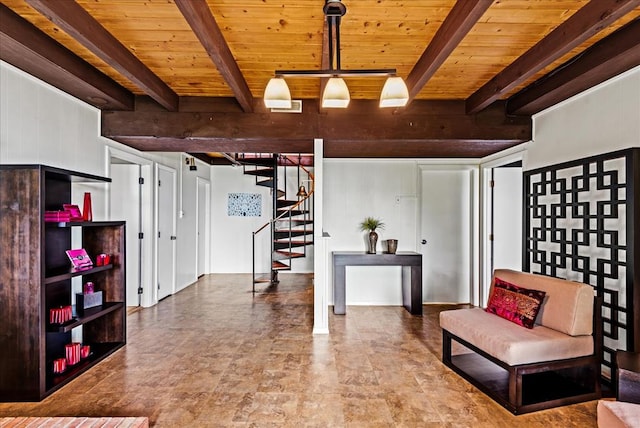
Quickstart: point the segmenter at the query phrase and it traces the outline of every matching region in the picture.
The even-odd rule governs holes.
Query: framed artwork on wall
[[[261,194],[247,193],[228,193],[228,204],[227,215],[230,216],[253,217],[261,217],[262,199]]]

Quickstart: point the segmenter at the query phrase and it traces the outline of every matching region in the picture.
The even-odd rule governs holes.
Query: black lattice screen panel
[[[591,284],[604,299],[603,314],[603,371],[606,376],[611,369],[612,353],[617,349],[640,351],[640,316],[640,288],[638,254],[640,228],[638,204],[640,149],[631,149],[524,172],[524,211],[523,270]]]

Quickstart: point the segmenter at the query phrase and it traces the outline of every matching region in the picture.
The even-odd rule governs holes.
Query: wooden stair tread
[[[298,226],[302,226],[305,224],[312,224],[314,220],[310,219],[293,219],[289,220],[288,218],[280,221],[290,221]]]
[[[256,186],[257,185],[265,187],[273,188],[274,182],[273,180],[262,180],[264,181],[260,181],[256,182]]]
[[[280,215],[284,213],[288,213],[292,216],[294,216],[308,214],[309,211],[307,210],[300,210],[294,209],[290,210],[282,209],[278,209],[277,212],[278,215]]]
[[[274,159],[272,157],[266,158],[267,157],[263,157],[261,158],[257,157],[255,158],[240,158],[236,160],[242,164],[250,165],[263,166],[268,166],[273,167],[274,163]]]
[[[268,177],[272,177],[275,171],[271,168],[267,168],[265,169],[245,170],[244,173],[246,175],[250,175]]]
[[[272,262],[272,269],[275,270],[286,270],[290,269],[290,266],[283,263],[279,261],[276,260]]]
[[[282,250],[290,248],[294,248],[303,247],[307,245],[313,245],[313,241],[292,241],[291,243],[288,241],[274,241],[274,249],[277,250]]]
[[[295,237],[303,236],[306,235],[313,234],[313,230],[309,229],[303,230],[298,230],[294,229],[290,231],[287,229],[285,230],[278,230],[274,231],[274,236],[276,240],[286,238],[290,236]]]
[[[296,200],[290,200],[282,199],[278,199],[276,202],[278,208],[291,206],[296,204],[299,202]],[[281,210],[284,211],[289,211],[287,210]]]
[[[291,258],[296,258],[305,257],[305,255],[304,253],[292,252],[281,250],[277,250],[274,252],[282,256],[283,256],[288,259]]]

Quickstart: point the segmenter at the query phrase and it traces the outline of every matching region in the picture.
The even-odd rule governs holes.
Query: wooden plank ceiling
[[[342,0],[348,9],[341,26],[342,69],[395,68],[409,86],[411,102],[405,109],[380,110],[375,106],[385,78],[347,78],[352,102],[347,110],[329,110],[318,107],[322,81],[317,78],[287,78],[293,98],[303,100],[302,114],[268,112],[261,103],[265,85],[277,69],[318,70],[328,66],[323,0],[0,0],[0,58],[103,110],[102,135],[143,150],[205,152],[310,152],[313,138],[324,138],[327,157],[481,157],[531,139],[530,115],[640,64],[640,0],[404,0]]]

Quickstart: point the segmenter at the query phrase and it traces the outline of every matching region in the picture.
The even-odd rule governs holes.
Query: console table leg
[[[333,283],[334,287],[334,314],[343,315],[346,313],[346,266],[334,266],[334,279]]]
[[[422,270],[421,266],[411,266],[410,270],[411,274],[411,306],[410,313],[414,315],[422,315],[423,312],[422,307]]]

